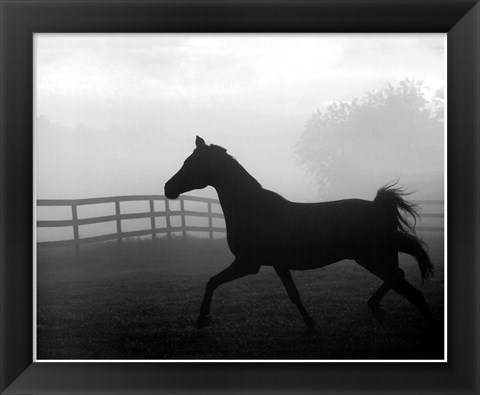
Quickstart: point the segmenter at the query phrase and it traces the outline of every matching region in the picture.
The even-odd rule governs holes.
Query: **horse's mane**
[[[227,153],[227,149],[218,145],[212,144],[211,143],[208,147],[216,154],[218,154],[226,157],[234,162],[235,162],[236,166],[239,167],[242,173],[247,176],[253,181],[255,185],[261,189],[263,189],[262,185],[252,176],[248,173],[245,169],[236,159],[236,158],[231,155]]]
[[[222,153],[227,153],[227,149],[218,145],[212,144],[210,144],[209,147],[211,149],[215,151],[215,152]],[[229,156],[231,156],[230,154]]]
[[[225,156],[236,163],[236,164],[241,170],[243,172],[251,178],[254,182],[257,187],[267,194],[273,197],[274,196],[283,200],[285,200],[285,198],[277,193],[263,188],[261,184],[252,176],[248,173],[245,169],[236,159],[236,158],[231,155],[227,153],[227,149],[218,145],[212,144],[210,144],[209,147],[211,149],[217,154],[220,154]]]

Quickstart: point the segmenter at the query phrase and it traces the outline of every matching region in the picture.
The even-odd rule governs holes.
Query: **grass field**
[[[216,291],[212,304],[211,325],[201,330],[196,329],[196,319],[207,279],[231,263],[232,257],[223,239],[213,241],[190,238],[189,239],[127,240],[120,246],[115,242],[83,247],[79,257],[75,257],[72,249],[39,250],[37,260],[37,359],[443,359],[443,335],[432,333],[420,313],[404,299],[391,291],[382,302],[387,314],[383,324],[376,323],[365,302],[382,282],[352,261],[345,261],[317,270],[292,273],[305,306],[316,322],[317,333],[311,337],[303,336],[305,328],[300,316],[273,270],[265,266],[256,276],[249,276],[224,285]],[[409,281],[424,292],[427,302],[438,319],[443,323],[444,295],[443,233],[424,235],[436,268],[435,276],[421,286],[418,268],[412,257],[401,255],[401,265]]]

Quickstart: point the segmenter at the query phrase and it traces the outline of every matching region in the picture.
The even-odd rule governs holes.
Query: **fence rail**
[[[212,205],[220,205],[217,199],[190,196],[183,196],[179,197],[180,210],[171,210],[168,198],[162,195],[134,195],[130,196],[124,196],[78,199],[37,199],[37,206],[54,206],[59,207],[63,206],[70,207],[71,213],[71,219],[53,220],[37,220],[37,228],[50,228],[73,227],[73,239],[52,241],[42,241],[37,243],[38,248],[74,246],[77,255],[79,253],[80,245],[89,243],[114,240],[121,242],[124,238],[144,236],[155,238],[157,234],[171,234],[181,232],[184,237],[187,232],[209,232],[209,238],[213,239],[214,232],[225,233],[227,228],[220,226],[213,226],[213,219],[224,219],[224,214],[213,212]],[[114,204],[116,214],[84,218],[78,218],[78,206],[104,204],[107,203]],[[86,237],[80,238],[79,226],[106,222],[116,222],[116,232],[97,236]],[[145,219],[150,217],[150,228],[136,231],[122,231],[122,220],[139,219]],[[137,213],[121,213],[120,202],[149,202],[149,211]],[[185,210],[185,201],[207,203],[207,211]],[[186,217],[208,218],[208,226],[198,226],[186,225]],[[444,202],[440,200],[424,200],[413,202],[421,206],[443,206]],[[443,226],[417,226],[416,230],[425,231],[443,231]],[[421,218],[444,218],[444,214],[439,212],[421,214]],[[155,201],[163,201],[166,209],[162,211],[155,210]],[[157,227],[155,219],[164,216],[166,227]],[[172,226],[170,217],[180,217],[181,226]]]
[[[71,213],[71,219],[57,220],[37,220],[37,228],[46,228],[73,227],[73,239],[52,241],[44,241],[36,243],[39,248],[74,246],[78,255],[80,245],[90,243],[117,239],[120,243],[124,238],[144,236],[155,238],[157,234],[165,234],[169,236],[174,233],[181,232],[184,237],[187,232],[209,232],[209,238],[213,239],[214,232],[226,233],[225,227],[213,225],[213,218],[224,219],[224,214],[213,212],[212,205],[220,205],[217,199],[189,196],[182,196],[178,199],[180,204],[180,210],[171,210],[168,198],[162,195],[135,195],[131,196],[124,196],[78,199],[37,199],[37,206],[54,206],[59,207],[63,206],[70,207]],[[115,214],[103,216],[84,218],[78,218],[78,206],[103,204],[110,203],[115,205]],[[83,225],[97,224],[107,222],[116,222],[116,232],[97,236],[86,237],[80,238],[79,227]],[[122,231],[122,220],[137,219],[145,219],[150,218],[150,229],[127,231]],[[120,202],[149,202],[149,211],[137,213],[121,213]],[[209,226],[198,226],[186,225],[186,216],[208,218]],[[207,203],[207,211],[185,210],[185,201]],[[157,227],[155,218],[165,217],[166,227]],[[166,209],[162,211],[155,210],[155,201],[163,201]],[[171,217],[180,217],[181,226],[172,226]]]
[[[444,204],[444,200],[417,200],[411,202],[419,207],[432,206],[440,206],[443,208]],[[444,232],[444,227],[442,223],[442,226],[427,226],[423,225],[417,226],[414,228],[419,231],[430,232],[439,232],[437,231]],[[436,218],[439,219],[444,219],[444,213],[442,208],[442,212],[424,213],[420,212],[420,218],[423,219],[429,218],[430,219]]]

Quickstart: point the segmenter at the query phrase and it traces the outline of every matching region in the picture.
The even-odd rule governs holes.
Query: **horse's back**
[[[238,252],[247,254],[265,264],[281,264],[286,265],[291,269],[307,269],[321,266],[344,259],[352,259],[366,236],[372,233],[373,217],[373,205],[371,201],[352,199],[315,203],[303,203],[291,202],[278,196],[273,197],[272,201],[258,206],[256,210],[249,216],[244,216],[238,225],[234,237]]]
[[[286,242],[292,238],[301,238],[306,242],[318,242],[319,235],[327,241],[332,237],[337,238],[357,230],[364,230],[367,225],[372,222],[374,213],[372,201],[357,199],[349,199],[315,203],[304,203],[292,202],[280,197],[272,200],[271,204],[266,203],[259,206],[248,220],[244,217],[245,226],[255,233],[259,232],[261,237],[275,239],[275,236],[282,239]]]
[[[295,221],[297,229],[301,232],[315,232],[326,233],[325,236],[332,235],[339,233],[344,233],[365,225],[365,222],[372,218],[373,212],[373,204],[369,201],[358,199],[347,199],[335,201],[316,203],[292,203],[286,206],[286,220]]]
[[[292,212],[290,218],[295,221],[295,228],[290,229],[290,233],[285,232],[286,240],[290,240],[296,247],[304,248],[303,259],[316,254],[322,254],[322,264],[329,264],[344,259],[353,259],[357,253],[373,236],[375,215],[372,202],[359,199],[347,199],[343,200],[308,205],[304,204],[293,204]]]

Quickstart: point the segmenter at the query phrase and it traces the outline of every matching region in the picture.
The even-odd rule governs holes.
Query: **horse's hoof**
[[[208,317],[206,316],[202,316],[198,318],[197,323],[197,329],[201,329],[205,327],[209,324],[210,321]]]

